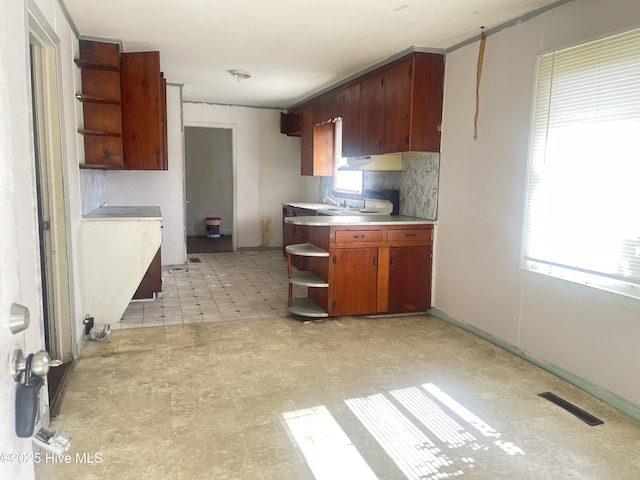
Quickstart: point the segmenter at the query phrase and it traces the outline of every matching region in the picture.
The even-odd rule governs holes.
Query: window
[[[339,116],[335,121],[334,162],[333,190],[335,194],[359,195],[362,193],[363,183],[363,171],[346,171],[339,168],[347,166],[347,159],[342,156],[342,120]]]
[[[640,298],[640,29],[543,55],[539,58],[533,122],[523,256],[523,266],[536,271],[596,287]]]

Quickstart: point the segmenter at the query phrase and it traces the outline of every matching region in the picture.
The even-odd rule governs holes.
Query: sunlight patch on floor
[[[285,413],[283,417],[289,430],[302,451],[309,466],[317,480],[332,480],[345,479],[372,480],[377,478],[351,441],[338,424],[324,405]]]
[[[420,480],[437,474],[441,468],[452,464],[451,460],[444,456],[439,448],[382,394],[371,395],[371,396],[346,400],[346,404],[369,431],[409,480]]]

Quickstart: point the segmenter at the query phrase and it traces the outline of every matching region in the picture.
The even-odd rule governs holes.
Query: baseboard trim
[[[187,263],[183,264],[162,265],[162,271],[177,270],[189,270],[189,267]]]
[[[436,308],[427,309],[427,314],[460,328],[481,338],[554,375],[572,385],[582,390],[636,420],[640,421],[640,407],[613,393],[608,391],[565,370],[555,365],[540,359],[502,340],[483,330],[452,317],[446,313]]]

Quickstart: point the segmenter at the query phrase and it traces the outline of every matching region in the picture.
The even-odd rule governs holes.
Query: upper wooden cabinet
[[[343,156],[369,155],[409,151],[440,151],[440,128],[443,98],[444,64],[444,56],[439,54],[423,53],[412,53],[362,77],[360,81],[344,88],[342,109],[343,123]]]
[[[280,132],[289,136],[294,136],[301,137],[302,121],[302,117],[301,113],[287,113],[281,112],[281,125]]]
[[[118,44],[80,40],[80,58],[76,59],[77,66],[81,69],[82,91],[75,96],[83,105],[83,127],[77,130],[84,136],[85,162],[79,166],[85,168],[118,169],[166,170],[168,166],[167,157],[166,113],[166,82],[159,68],[159,52],[120,53]]]
[[[82,92],[75,95],[83,105],[83,126],[77,130],[84,136],[85,163],[80,166],[90,168],[123,168],[121,105],[120,65],[120,50],[118,44],[85,41],[80,40],[80,57],[74,61],[81,70],[82,86]]]
[[[306,106],[301,113],[302,117],[301,124],[301,174],[308,176],[333,176],[334,139],[335,124],[331,122],[327,122],[319,125],[314,125],[314,113],[313,106]]]
[[[335,88],[315,98],[313,102],[314,115],[314,124],[317,125],[325,122],[329,122],[341,116],[342,110],[342,88]]]
[[[159,51],[127,53],[121,54],[121,98],[123,137],[124,168],[143,170],[167,170],[166,141],[166,110],[165,99],[166,83],[160,70]]]

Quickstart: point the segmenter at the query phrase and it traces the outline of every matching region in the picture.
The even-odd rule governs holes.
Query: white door
[[[0,456],[0,477],[20,480],[34,478],[34,465],[26,460],[34,448],[31,439],[19,438],[15,432],[15,401],[17,385],[11,375],[10,360],[14,351],[19,348],[26,354],[44,349],[43,307],[42,282],[39,244],[36,181],[31,94],[29,83],[29,37],[34,25],[30,17],[29,26],[25,21],[26,3],[9,0],[0,0],[0,109]],[[26,330],[13,335],[9,327],[11,307],[14,303],[26,306],[30,314],[30,324]],[[55,108],[49,111],[59,120],[59,112]]]
[[[0,9],[3,27],[0,36],[0,151],[0,453],[6,456],[0,462],[0,478],[25,479],[34,478],[34,465],[18,461],[18,457],[6,457],[7,453],[32,453],[32,440],[18,438],[15,432],[15,398],[17,385],[10,374],[9,360],[14,350],[19,348],[26,352],[40,350],[44,345],[41,324],[41,297],[38,286],[39,260],[34,210],[33,157],[31,150],[29,118],[29,97],[25,82],[28,69],[26,45],[27,32],[25,30],[23,5],[11,0],[0,0]],[[31,314],[31,323],[26,331],[13,335],[9,328],[10,311],[13,302],[27,306]],[[8,42],[10,37],[15,43]]]

